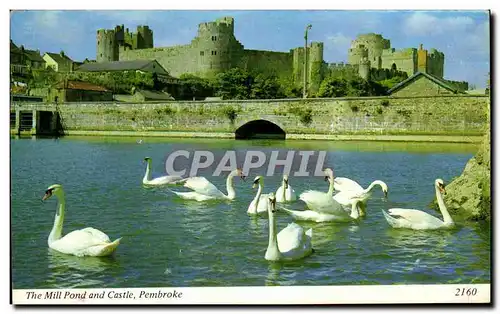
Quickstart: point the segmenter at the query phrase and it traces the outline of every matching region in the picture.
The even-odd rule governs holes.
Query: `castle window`
[[[204,51],[200,51],[200,56],[204,56]]]
[[[212,51],[212,55],[216,55],[216,51]]]
[[[216,41],[217,40],[217,36],[213,36],[211,37],[212,41]]]

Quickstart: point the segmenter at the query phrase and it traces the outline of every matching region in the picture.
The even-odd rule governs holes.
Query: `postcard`
[[[283,305],[491,303],[491,157],[490,11],[310,10],[148,10],[14,10],[10,15],[10,163],[11,303],[15,305],[125,305],[227,305]]]

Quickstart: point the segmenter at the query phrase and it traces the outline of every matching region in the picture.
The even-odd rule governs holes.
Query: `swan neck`
[[[58,199],[57,211],[56,212],[53,227],[49,235],[48,241],[49,245],[53,242],[60,239],[62,236],[63,225],[65,212],[65,199],[64,194],[59,195],[61,196],[56,196]]]
[[[284,180],[283,179],[282,186],[283,193],[282,197],[282,201],[287,201],[286,198],[286,185]]]
[[[257,212],[259,201],[262,194],[262,188],[263,185],[260,181],[257,193],[254,199],[254,208],[255,212]]]
[[[439,189],[436,185],[435,189],[436,191],[436,196],[439,208],[443,216],[443,218],[444,224],[449,225],[450,225],[454,224],[453,220],[451,217],[451,216],[448,211],[444,202],[442,194],[441,194]]]
[[[226,183],[227,197],[229,199],[234,199],[236,194],[234,189],[233,186],[233,179],[235,175],[231,173],[227,178]]]
[[[280,254],[278,246],[276,228],[277,228],[276,221],[274,215],[270,208],[273,206],[269,206],[269,216],[268,220],[269,226],[269,238],[268,247],[266,252],[266,256],[268,259],[277,260],[280,258],[281,254]]]
[[[332,197],[333,196],[334,188],[334,179],[332,175],[330,175],[329,182],[330,183],[328,192],[327,193],[329,197]]]
[[[150,181],[151,179],[151,167],[150,163],[151,165],[151,160],[148,160],[147,163],[146,171],[145,175],[143,179],[143,181]]]

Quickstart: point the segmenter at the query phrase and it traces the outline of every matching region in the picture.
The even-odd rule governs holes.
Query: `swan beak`
[[[384,198],[387,198],[388,194],[388,192],[386,191],[384,191]]]
[[[446,191],[443,185],[442,187],[440,184],[439,188],[440,192],[444,194],[445,195],[446,195]]]
[[[253,189],[257,187],[257,183],[254,183],[252,186]]]
[[[47,190],[42,199],[42,201],[44,201],[51,197],[52,196],[52,192],[51,190]]]
[[[285,186],[285,190],[288,189],[288,180],[284,180]]]
[[[246,181],[246,176],[242,175],[242,176],[239,177],[244,181]]]
[[[272,213],[275,213],[276,211],[276,206],[275,208],[276,202],[276,201],[277,200],[273,199],[269,201],[271,202]]]
[[[324,180],[327,181],[329,180],[329,177],[327,176],[325,176]]]

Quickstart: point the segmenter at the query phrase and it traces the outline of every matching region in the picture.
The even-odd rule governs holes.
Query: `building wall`
[[[57,62],[55,62],[52,58],[47,55],[44,55],[43,58],[44,59],[46,63],[45,62],[45,67],[47,68],[51,67],[55,72],[59,71],[59,67]]]
[[[429,96],[450,95],[454,93],[442,87],[434,82],[423,76],[417,77],[417,79],[401,89],[393,93],[392,92],[392,96],[398,96],[402,97],[417,96],[422,95]]]

